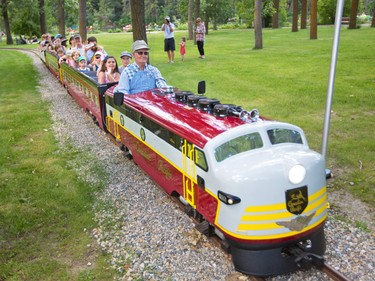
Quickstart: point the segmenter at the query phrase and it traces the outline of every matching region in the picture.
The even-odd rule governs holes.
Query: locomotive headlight
[[[227,193],[221,192],[223,191],[218,191],[218,197],[220,200],[221,201],[228,205],[231,205],[236,204],[241,202],[241,199],[238,197]]]
[[[301,165],[296,165],[292,167],[289,172],[289,178],[290,182],[294,184],[298,184],[302,182],[304,180],[306,173],[306,169]]]

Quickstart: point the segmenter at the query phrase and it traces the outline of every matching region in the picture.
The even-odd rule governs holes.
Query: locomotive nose
[[[223,166],[221,170],[217,170],[218,182],[218,197],[221,202],[220,213],[218,222],[231,232],[240,237],[251,237],[255,239],[264,239],[264,237],[282,237],[290,235],[292,231],[282,226],[281,222],[291,220],[302,214],[309,215],[309,224],[315,224],[322,221],[325,215],[326,206],[325,187],[325,168],[324,160],[321,155],[310,150],[284,146],[283,152],[278,153],[276,149],[263,151],[253,155],[252,160],[244,156],[234,157],[228,160],[227,165]],[[308,225],[304,224],[301,231]],[[230,200],[236,197],[236,201]]]

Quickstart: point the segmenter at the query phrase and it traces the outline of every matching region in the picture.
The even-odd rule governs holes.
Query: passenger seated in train
[[[87,39],[87,43],[84,48],[85,48],[85,54],[88,62],[91,62],[92,60],[92,58],[97,51],[97,41],[96,37],[90,37]]]
[[[127,51],[123,51],[120,55],[121,62],[122,64],[119,68],[120,73],[122,73],[123,69],[128,66],[131,62],[132,58],[132,54],[131,53]]]
[[[63,50],[61,47],[57,49],[56,52],[59,59],[60,61],[60,58],[64,56],[65,55]]]
[[[59,64],[63,63],[61,62],[65,62],[69,65],[72,66],[72,60],[73,62],[72,56],[72,52],[71,50],[67,50],[64,56],[60,57],[59,60]]]
[[[112,56],[106,56],[102,63],[102,65],[99,72],[98,73],[98,82],[101,84],[109,83],[114,82],[118,82],[120,78],[120,72],[119,72],[117,63],[116,59]]]
[[[86,66],[88,65],[87,64],[86,57],[84,56],[80,56],[78,59],[78,64],[79,66],[77,70],[81,72],[86,73],[90,72],[90,68]]]
[[[72,53],[72,59],[69,64],[69,65],[75,69],[76,69],[79,67],[78,60],[79,56],[80,58],[80,54],[77,50],[73,50]]]
[[[102,57],[103,53],[98,51],[98,52],[95,53],[91,60],[89,66],[93,69],[91,70],[96,71],[98,72],[102,65]]]
[[[80,53],[80,57],[81,56],[85,55],[85,49],[81,39],[81,36],[79,34],[75,34],[77,35],[74,35],[74,47],[70,48],[74,51],[78,51]]]
[[[134,62],[126,67],[121,74],[118,87],[116,87],[115,92],[120,92],[126,94],[133,94],[155,88],[162,88],[167,86],[166,82],[157,68],[147,64],[149,51],[149,48],[147,44],[144,40],[136,40],[132,45],[132,54],[134,58]]]

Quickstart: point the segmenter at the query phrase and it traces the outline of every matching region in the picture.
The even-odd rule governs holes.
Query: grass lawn
[[[89,231],[94,225],[92,204],[94,200],[94,194],[101,186],[91,186],[80,181],[74,171],[69,167],[68,162],[87,157],[72,149],[65,151],[59,150],[52,131],[48,104],[42,100],[36,88],[38,84],[38,76],[29,57],[16,51],[0,51],[0,113],[2,117],[0,121],[0,280],[92,280],[90,276],[94,276],[102,280],[111,280],[113,271],[105,270],[105,260],[91,239]],[[95,262],[95,269],[86,266],[88,261]]]
[[[86,245],[91,243],[90,236],[82,229],[93,227],[92,214],[93,193],[101,186],[90,186],[79,181],[66,162],[83,156],[73,150],[64,152],[59,151],[51,129],[51,123],[47,104],[43,102],[37,90],[38,78],[29,58],[16,52],[0,51],[0,112],[2,117],[0,123],[0,280],[112,280],[112,273],[105,269],[104,257],[98,256],[96,269],[88,270],[82,262],[89,254]],[[167,64],[167,56],[163,51],[163,34],[159,32],[147,34],[151,49],[150,62],[159,68],[169,84],[184,90],[196,91],[198,81],[207,80],[207,96],[220,99],[222,103],[230,103],[240,105],[246,109],[258,108],[262,115],[297,125],[303,128],[313,149],[320,152],[333,34],[333,27],[318,27],[318,40],[309,40],[309,30],[303,30],[292,34],[291,29],[263,30],[263,50],[253,50],[254,38],[252,30],[210,30],[205,42],[206,60],[198,60],[198,52],[192,41],[187,41],[187,52],[184,63],[180,61],[177,49],[175,64]],[[375,207],[375,143],[373,139],[375,119],[375,28],[363,27],[354,31],[342,27],[337,67],[327,159],[327,166],[331,168],[336,176],[330,185],[350,190],[353,194]],[[130,50],[132,35],[127,33],[111,34],[94,34],[107,52],[118,57],[123,50]],[[177,45],[182,36],[187,36],[187,31],[175,31]],[[15,47],[36,48],[35,44]],[[5,47],[4,39],[0,47]]]

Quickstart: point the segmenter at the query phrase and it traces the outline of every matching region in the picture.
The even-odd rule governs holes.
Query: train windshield
[[[214,152],[216,161],[220,162],[228,158],[237,154],[255,149],[263,147],[263,142],[261,137],[259,133],[250,133],[252,134],[247,134],[233,139],[222,144],[216,148]]]
[[[302,138],[300,133],[298,131],[289,129],[281,128],[277,128],[268,130],[267,129],[267,133],[271,143],[273,145],[284,143],[290,143],[303,144]]]

